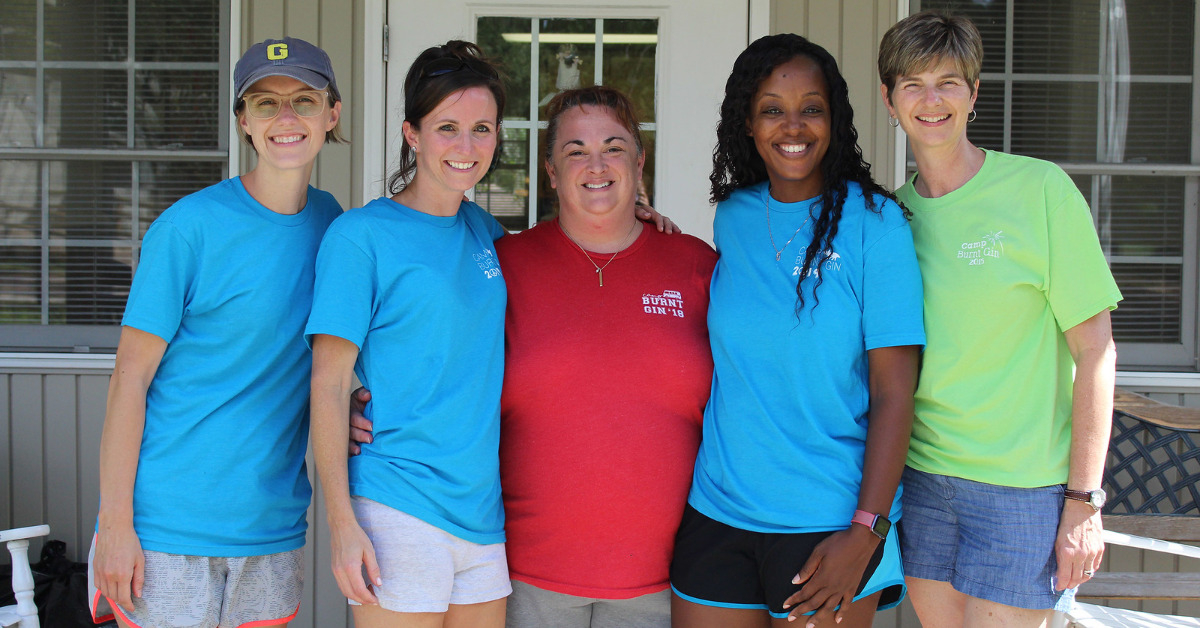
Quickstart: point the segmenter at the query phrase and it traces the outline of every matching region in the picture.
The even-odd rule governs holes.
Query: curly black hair
[[[807,248],[797,284],[797,316],[803,309],[805,300],[801,284],[812,268],[819,267],[829,259],[848,190],[847,183],[853,181],[860,185],[867,209],[878,212],[874,198],[876,194],[895,201],[897,197],[874,181],[858,143],[858,134],[853,124],[853,112],[848,96],[848,87],[833,57],[822,47],[796,34],[785,33],[763,37],[750,44],[737,58],[727,82],[717,130],[717,143],[713,153],[713,170],[710,176],[712,202],[717,203],[728,199],[735,190],[757,184],[769,179],[766,166],[747,130],[752,104],[761,84],[779,66],[798,57],[807,57],[817,64],[825,79],[829,92],[831,115],[831,136],[828,149],[820,164],[822,179],[820,211],[813,224],[814,238]],[[815,292],[823,280],[819,274],[811,292],[815,303],[820,303]]]

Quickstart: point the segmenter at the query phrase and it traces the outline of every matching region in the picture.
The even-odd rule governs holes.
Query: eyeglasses
[[[483,77],[495,80],[498,76],[494,69],[480,62],[477,64],[485,67],[486,71],[482,71],[469,61],[458,57],[443,57],[427,63],[421,71],[420,79],[432,78],[456,72],[465,69]]]
[[[252,117],[260,119],[270,119],[276,117],[280,112],[283,102],[289,102],[292,110],[297,116],[308,117],[316,116],[324,111],[327,99],[324,91],[306,90],[297,92],[287,96],[270,92],[254,93],[244,95],[243,99],[247,106],[247,113]]]

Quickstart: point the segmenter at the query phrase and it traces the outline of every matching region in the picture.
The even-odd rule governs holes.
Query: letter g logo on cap
[[[267,58],[270,60],[277,60],[286,59],[288,56],[288,46],[284,43],[276,43],[278,44],[273,44],[267,47]]]

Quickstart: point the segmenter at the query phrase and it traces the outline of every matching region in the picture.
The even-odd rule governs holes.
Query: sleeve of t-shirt
[[[879,229],[878,237],[873,233],[866,234],[864,250],[863,293],[863,327],[866,350],[882,347],[914,345],[925,346],[925,336],[923,322],[923,288],[910,228],[897,205],[888,200],[881,208],[884,220],[867,219],[871,230]]]
[[[1047,185],[1062,187],[1058,203],[1049,206],[1047,219],[1048,231],[1048,260],[1045,290],[1051,309],[1061,330],[1068,330],[1102,311],[1114,309],[1122,298],[1102,251],[1087,202],[1066,175],[1059,177],[1067,181],[1053,181]]]
[[[471,202],[463,202],[463,208],[474,213],[479,222],[483,224],[493,242],[498,239],[507,234],[507,232],[494,216],[476,204]]]
[[[198,262],[195,252],[176,226],[166,221],[156,221],[151,225],[143,239],[138,267],[133,278],[122,324],[153,334],[170,343],[181,325],[184,313],[192,297]]]
[[[338,226],[336,222],[323,240],[317,256],[312,310],[305,331],[305,339],[311,348],[313,334],[326,334],[349,340],[361,349],[370,325],[378,291],[375,260],[352,240],[342,233],[334,230]]]

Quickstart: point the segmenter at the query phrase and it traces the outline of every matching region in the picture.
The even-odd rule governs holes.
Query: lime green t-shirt
[[[914,214],[911,225],[923,282],[927,342],[915,403],[916,414],[907,464],[922,471],[1011,487],[1038,487],[1066,482],[1069,463],[1073,362],[1062,332],[1106,309],[1114,309],[1121,296],[1104,258],[1086,201],[1069,177],[1051,162],[986,150],[983,168],[961,188],[937,199],[918,196],[910,179],[896,194]]]

